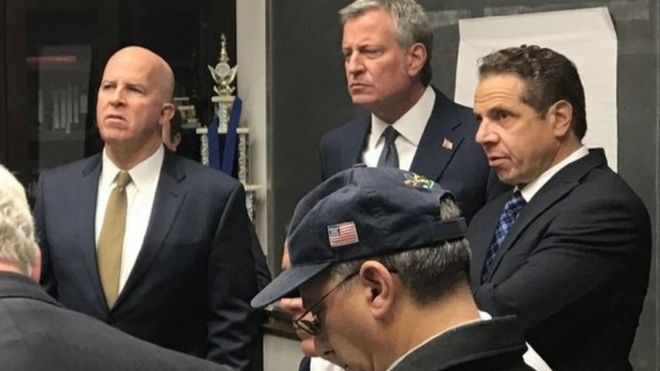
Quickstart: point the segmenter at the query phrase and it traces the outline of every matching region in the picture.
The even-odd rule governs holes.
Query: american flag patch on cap
[[[338,247],[353,244],[359,242],[356,227],[354,222],[345,222],[338,224],[332,225],[327,227],[328,231],[329,242],[331,247]]]

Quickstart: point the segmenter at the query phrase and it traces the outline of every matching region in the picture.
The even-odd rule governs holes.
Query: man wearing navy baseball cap
[[[398,371],[407,370],[531,370],[523,361],[522,356],[526,349],[521,329],[513,316],[482,320],[468,286],[469,248],[464,235],[466,227],[452,195],[433,181],[413,173],[391,168],[356,167],[339,173],[327,180],[302,199],[295,210],[288,237],[291,268],[281,274],[252,300],[252,307],[262,307],[298,289],[307,311],[294,320],[295,325],[314,336],[324,349],[329,349],[329,356],[350,370]]]

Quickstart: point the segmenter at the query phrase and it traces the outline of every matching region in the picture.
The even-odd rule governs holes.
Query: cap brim
[[[294,266],[284,271],[279,275],[259,293],[253,298],[250,304],[254,308],[260,308],[269,304],[281,298],[314,277],[321,272],[331,264],[331,261],[319,264]]]

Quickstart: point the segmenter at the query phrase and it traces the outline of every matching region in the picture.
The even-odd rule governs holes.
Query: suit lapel
[[[434,89],[436,97],[432,113],[424,131],[412,162],[410,170],[437,181],[464,139],[464,135],[460,129],[461,121],[456,113],[452,102],[439,91]]]
[[[487,279],[490,279],[499,266],[501,261],[508,251],[526,228],[533,221],[549,208],[561,199],[575,187],[580,183],[575,182],[565,182],[554,186],[541,194],[536,194],[528,204],[521,210],[515,223],[503,242],[503,244],[497,252],[496,257]]]
[[[588,155],[568,165],[552,177],[537,193],[525,207],[523,207],[516,221],[511,230],[503,242],[502,247],[498,250],[493,267],[488,274],[487,280],[490,280],[497,269],[501,261],[506,253],[529,225],[532,222],[547,210],[562,199],[580,184],[582,178],[595,167],[605,165],[606,161],[603,150],[598,149],[596,150],[591,150]]]
[[[71,184],[78,187],[76,200],[78,204],[76,206],[78,213],[78,246],[81,246],[78,250],[82,255],[82,260],[89,279],[90,284],[93,288],[95,292],[97,300],[101,303],[103,307],[107,308],[107,302],[100,281],[98,270],[96,250],[95,228],[97,195],[98,191],[98,185],[101,169],[101,155],[97,155],[97,157],[81,170],[82,180],[79,182],[72,181]]]
[[[140,281],[151,265],[153,259],[161,249],[175,220],[187,191],[179,184],[185,177],[185,172],[181,167],[177,155],[165,150],[165,156],[156,192],[152,211],[142,247],[132,270],[123,289],[120,294],[114,308],[118,308],[131,291]]]
[[[342,139],[344,140],[341,152],[341,169],[346,169],[350,168],[355,164],[362,163],[362,152],[370,132],[371,122],[371,115],[366,115],[357,121],[352,134]]]

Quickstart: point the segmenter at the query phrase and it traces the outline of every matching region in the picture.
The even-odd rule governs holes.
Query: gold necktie
[[[101,281],[109,308],[113,306],[118,296],[119,288],[119,278],[120,274],[122,250],[124,238],[126,219],[127,202],[126,187],[131,181],[130,175],[123,171],[118,173],[116,180],[116,185],[109,197],[102,227],[99,238],[97,251],[98,265]]]

